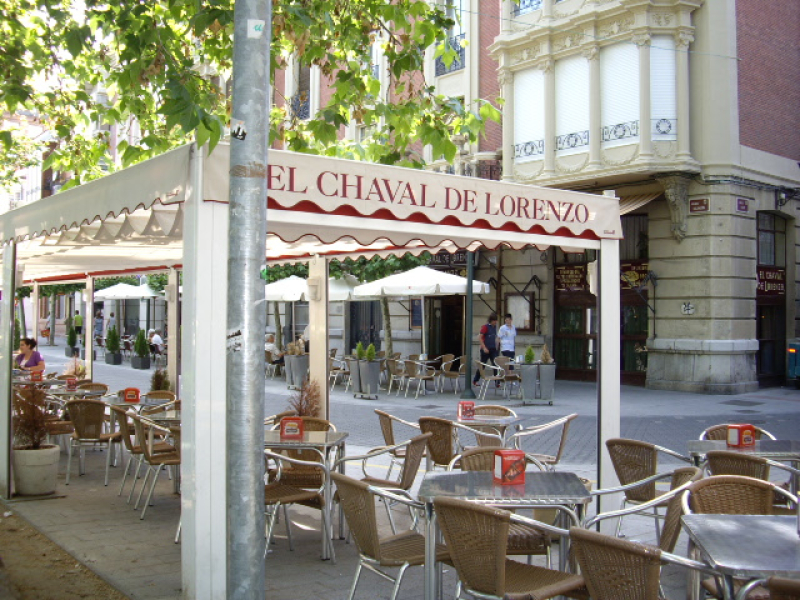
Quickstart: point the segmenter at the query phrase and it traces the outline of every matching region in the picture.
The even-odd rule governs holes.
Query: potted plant
[[[171,391],[171,383],[166,369],[161,369],[157,368],[151,376],[150,385],[150,391]]]
[[[293,375],[294,359],[294,351],[295,353],[294,343],[290,342],[285,345],[284,362],[284,373],[287,385],[290,389],[294,387]]]
[[[537,382],[539,374],[539,365],[535,363],[535,353],[533,347],[529,345],[526,349],[523,359],[523,363],[519,365],[521,376],[521,384],[522,388],[523,404],[530,404],[536,398],[537,386]]]
[[[370,344],[363,353],[364,358],[358,360],[361,395],[372,396],[377,397],[380,375],[380,361],[376,359],[376,350],[374,344]],[[363,352],[363,345],[359,343],[361,346]]]
[[[79,353],[80,349],[78,345],[78,339],[77,332],[71,325],[67,331],[67,346],[65,349],[65,356],[70,358]]]
[[[107,332],[106,341],[105,363],[111,365],[118,365],[122,364],[122,358],[119,333],[116,328],[112,326]]]
[[[150,366],[150,352],[149,345],[146,338],[144,330],[140,329],[137,334],[134,344],[134,350],[135,356],[132,357],[131,362],[133,369],[149,370]]]
[[[361,394],[363,389],[361,384],[360,365],[360,361],[365,359],[366,353],[362,342],[359,341],[354,351],[354,358],[348,358],[347,360],[352,386],[352,390],[354,394]]]
[[[15,394],[13,423],[14,441],[12,456],[15,494],[20,495],[39,495],[54,494],[56,487],[60,449],[56,444],[43,444],[47,436],[47,418],[45,408],[45,393],[41,388],[29,387],[20,390]]]
[[[295,343],[295,355],[293,369],[293,380],[295,389],[301,389],[308,377],[310,358],[306,351],[305,343],[302,339],[298,339]]]
[[[545,343],[540,357],[539,372],[539,393],[538,398],[542,400],[547,400],[552,404],[556,371],[556,365],[549,352]]]
[[[306,379],[298,389],[296,394],[291,397],[289,401],[289,407],[295,411],[298,416],[319,417],[321,413],[321,396],[319,384],[316,380]]]

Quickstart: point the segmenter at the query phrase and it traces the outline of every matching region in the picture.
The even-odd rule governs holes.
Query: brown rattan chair
[[[101,392],[104,394],[108,394],[109,389],[108,385],[102,383],[92,382],[86,383],[80,383],[77,389],[95,392]]]
[[[765,515],[775,514],[774,504],[776,496],[782,496],[797,508],[797,498],[776,484],[754,478],[732,475],[719,475],[694,482],[682,496],[683,513],[748,515],[746,514]],[[719,598],[723,596],[715,578],[702,580],[701,584],[711,597]],[[750,591],[752,598],[763,598],[767,593],[757,588]],[[743,582],[735,579],[734,584],[735,590],[739,589]]]
[[[129,418],[133,421],[136,438],[136,445],[142,449],[144,462],[148,465],[139,495],[133,510],[138,508],[146,487],[148,480],[152,474],[151,485],[139,519],[144,519],[148,507],[151,503],[154,490],[160,471],[167,467],[179,468],[181,463],[180,446],[180,428],[164,428],[138,415],[128,413]],[[156,452],[156,448],[162,443],[154,436],[156,431],[174,437],[173,451]]]
[[[417,380],[417,387],[415,398],[417,400],[421,388],[424,396],[427,392],[426,387],[426,383],[430,381],[436,383],[437,370],[423,363],[417,362],[413,360],[406,360],[404,363],[404,378],[406,382],[406,387],[405,396],[407,397],[412,381]]]
[[[666,448],[642,441],[619,438],[614,438],[606,441],[606,446],[619,481],[624,486],[653,478],[657,473],[659,452],[685,462],[691,462],[688,458]],[[621,502],[621,508],[625,508],[626,504],[643,504],[655,499],[660,493],[656,488],[655,478],[646,483],[641,485],[633,485],[625,489],[624,497]],[[654,518],[657,536],[660,536],[659,517],[659,506],[654,506],[651,515]],[[618,520],[616,535],[620,537],[622,525],[622,517]]]
[[[458,437],[458,431],[468,431],[476,437],[481,436],[491,439],[493,434],[480,432],[470,427],[458,424],[448,420],[435,417],[420,417],[419,422],[421,431],[425,434],[429,432],[433,434],[428,440],[427,451],[426,470],[429,471],[437,467],[447,468],[453,459],[464,449]],[[494,436],[495,441],[494,446],[502,446],[500,436]]]
[[[410,492],[417,476],[422,458],[425,454],[427,441],[433,434],[425,433],[414,437],[404,443],[372,450],[364,455],[347,456],[339,460],[334,469],[340,464],[355,461],[361,461],[364,477],[360,480],[369,485],[394,492],[412,500]],[[398,479],[384,478],[372,476],[367,470],[368,462],[378,456],[385,454],[392,454],[397,451],[402,451],[404,458]],[[396,528],[391,509],[394,502],[386,499],[384,503],[392,531],[396,534]]]
[[[455,395],[459,393],[459,382],[466,372],[466,357],[463,355],[459,357],[442,362],[439,373],[439,391],[443,393],[445,381],[449,379]],[[459,368],[454,370],[453,367],[457,361],[459,364]]]
[[[108,486],[108,474],[112,456],[113,444],[121,444],[121,435],[117,432],[104,434],[106,403],[100,400],[80,399],[67,402],[65,406],[75,430],[69,441],[68,450],[68,461],[65,485],[69,485],[73,449],[77,448],[79,452],[79,474],[83,474],[85,471],[83,451],[87,447],[105,446],[107,452],[104,485]]]
[[[338,380],[341,377],[348,381],[351,373],[347,365],[346,361],[335,359],[332,355],[329,358],[329,379],[332,391]]]
[[[513,362],[512,358],[503,355],[495,357],[494,361],[496,365],[504,370],[504,379],[503,383],[504,387],[504,394],[510,395],[510,390],[515,385],[517,386],[518,394],[521,393],[521,375],[519,369],[513,369],[513,365],[509,367],[509,363]]]
[[[397,381],[398,385],[397,396],[403,388],[406,375],[404,367],[404,361],[398,360],[394,358],[386,359],[386,366],[388,373],[388,389],[387,394],[390,394],[394,382]]]
[[[129,420],[128,410],[124,407],[118,406],[110,406],[112,413],[123,443],[128,452],[129,456],[124,472],[118,495],[121,496],[128,475],[130,471],[132,462],[136,459],[137,465],[136,470],[133,476],[133,483],[126,503],[130,504],[133,496],[141,467],[144,461],[144,455],[143,448],[137,442],[134,425]],[[153,452],[176,452],[174,445],[161,441],[154,441],[153,448]]]
[[[562,531],[499,509],[453,498],[437,497],[434,501],[435,512],[461,583],[466,592],[480,599],[515,600],[546,599],[561,595],[572,597],[585,598],[585,594],[579,593],[584,587],[584,577],[538,566],[525,564],[506,558],[511,521],[542,529],[546,533]]]
[[[698,439],[701,440],[727,440],[728,430],[728,424],[719,424],[707,428],[701,433]],[[754,426],[755,437],[757,440],[763,437],[772,440],[776,440],[775,436],[769,432],[759,427]]]
[[[578,417],[577,412],[544,424],[528,427],[512,435],[508,441],[508,445],[523,450],[537,458],[541,462],[547,465],[550,470],[554,470],[560,461],[564,452],[571,422]],[[551,446],[556,446],[553,454],[543,452],[543,450],[549,450]]]
[[[474,415],[480,416],[518,417],[516,412],[507,407],[499,405],[479,405],[474,407]],[[474,429],[485,432],[493,436],[498,434],[502,438],[505,436],[506,426],[481,425],[476,424],[471,426]],[[480,446],[495,446],[497,442],[494,437],[484,436],[477,436],[477,444]]]
[[[572,551],[578,562],[592,600],[661,600],[660,586],[662,564],[674,564],[708,573],[712,572],[702,563],[671,554],[656,547],[605,535],[592,530],[572,527],[570,531]]]
[[[736,596],[736,600],[746,600],[749,594],[759,588],[765,588],[769,593],[769,600],[800,600],[800,580],[777,577],[771,577],[768,579],[754,580],[741,588]]]
[[[376,409],[374,410],[378,417],[381,430],[385,443],[384,447],[389,447],[396,446],[397,444],[394,432],[394,423],[399,423],[417,431],[421,430],[419,425],[399,418],[383,411]],[[395,465],[402,465],[406,455],[406,448],[402,446],[390,451],[392,456],[386,478],[390,480],[392,470]],[[370,452],[379,449],[374,447]]]
[[[328,471],[319,453],[314,461],[306,461],[283,455],[267,449],[265,453],[265,458],[276,462],[276,468],[271,470],[270,482],[265,485],[265,506],[267,513],[266,543],[268,548],[271,542],[274,528],[279,510],[283,507],[290,550],[294,550],[291,529],[291,522],[288,511],[288,506],[292,504],[300,504],[320,510],[322,517],[322,535],[329,550],[333,562],[335,563],[335,551],[327,533],[329,529],[324,505],[324,478],[328,476]],[[302,471],[306,473],[312,472],[319,473],[315,478],[320,484],[315,487],[307,486],[299,487],[286,481],[284,475],[287,471],[292,472]],[[312,450],[305,452],[317,453]]]
[[[480,387],[478,395],[478,400],[484,400],[488,389],[493,381],[496,385],[495,394],[500,385],[505,383],[505,370],[498,366],[492,364],[480,362],[479,360],[475,360],[480,377]]]
[[[387,537],[381,537],[377,521],[375,503],[377,497],[407,504],[411,509],[422,506],[418,503],[335,472],[330,474],[336,484],[338,496],[348,524],[359,551],[359,560],[348,598],[353,600],[363,567],[394,583],[390,600],[395,600],[405,573],[409,567],[425,565],[425,540],[423,536],[412,529]],[[442,544],[436,544],[436,561],[450,562],[449,552]],[[386,568],[399,568],[396,578],[386,572]]]
[[[521,524],[511,523],[509,533],[507,554],[525,556],[542,555],[546,556],[546,567],[551,567],[551,540],[549,535]],[[448,470],[452,470],[458,464],[462,471],[493,471],[496,447],[480,447],[466,450],[451,461]],[[545,471],[547,467],[531,456],[527,456],[527,465],[533,465],[538,471]]]
[[[316,466],[310,468],[306,465],[299,463],[290,463],[284,466],[281,479],[284,484],[300,488],[307,488],[316,489],[322,487],[324,472]],[[283,450],[282,454],[297,461],[304,463],[319,463],[322,459],[321,453],[315,449],[307,449],[305,450]],[[305,431],[314,431],[321,432],[330,431],[335,432],[337,428],[329,421],[321,418],[302,416]],[[269,481],[272,481],[277,474],[276,470],[269,470]]]
[[[264,422],[265,426],[273,427],[278,426],[283,418],[288,417],[292,417],[297,416],[297,411],[292,409],[286,411],[265,417]]]

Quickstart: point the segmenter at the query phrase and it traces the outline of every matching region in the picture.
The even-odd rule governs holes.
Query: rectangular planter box
[[[150,368],[150,356],[144,357],[133,356],[131,360],[131,364],[134,369],[147,370]]]
[[[122,353],[115,353],[117,354],[107,352],[105,355],[105,363],[111,365],[118,365],[122,364]]]

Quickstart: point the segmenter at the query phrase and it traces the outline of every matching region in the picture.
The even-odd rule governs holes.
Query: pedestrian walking
[[[75,312],[75,316],[73,320],[73,324],[76,332],[79,336],[82,334],[83,328],[83,317],[77,309]]]
[[[506,314],[504,320],[504,325],[501,326],[498,331],[498,335],[500,348],[500,353],[504,356],[511,358],[513,360],[515,356],[515,344],[516,330],[513,324],[513,319],[511,314]]]
[[[479,335],[480,345],[480,362],[489,364],[493,364],[494,358],[496,358],[498,350],[497,345],[498,341],[497,336],[497,324],[498,318],[497,314],[493,313],[488,316],[488,322],[481,327]],[[473,380],[473,385],[478,385],[480,378],[480,370],[476,370]]]

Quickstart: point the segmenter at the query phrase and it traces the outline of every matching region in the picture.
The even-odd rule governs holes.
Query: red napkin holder
[[[129,403],[140,403],[140,389],[131,387],[123,390],[123,398],[124,402]]]
[[[67,378],[66,389],[68,391],[75,391],[77,388],[77,379],[75,378],[69,378],[68,380]]]
[[[302,418],[298,417],[286,417],[281,420],[280,427],[280,437],[283,439],[302,439],[304,432],[304,422]]]
[[[755,429],[753,425],[749,424],[729,424],[727,431],[727,445],[733,447],[747,447],[755,445]]]
[[[524,485],[525,479],[526,460],[524,451],[517,449],[500,449],[495,451],[494,456],[494,463],[493,480],[494,484],[505,485]]]
[[[475,403],[472,401],[460,401],[458,405],[458,416],[459,420],[469,420],[474,419],[475,413]]]
[[[41,371],[31,371],[30,374],[30,381],[35,382],[39,382],[43,381],[43,372]]]

